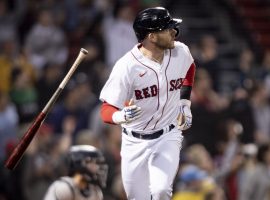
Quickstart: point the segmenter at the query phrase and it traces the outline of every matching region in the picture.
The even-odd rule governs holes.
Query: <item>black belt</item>
[[[156,131],[150,134],[143,134],[133,131],[131,131],[131,134],[135,137],[141,139],[149,140],[154,139],[156,139],[160,137],[164,132],[164,130],[162,129],[157,131]],[[172,123],[170,126],[169,124],[169,128],[168,132],[172,130],[175,127]],[[123,132],[128,135],[128,133],[126,129],[127,128],[123,128]]]

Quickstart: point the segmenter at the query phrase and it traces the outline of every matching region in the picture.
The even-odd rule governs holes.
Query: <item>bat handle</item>
[[[5,163],[5,167],[12,170],[13,169],[14,169],[22,157],[26,149],[29,145],[33,138],[34,138],[35,134],[41,125],[44,119],[45,119],[46,113],[41,112],[37,117],[32,125],[28,130],[14,150],[13,150],[11,154]]]

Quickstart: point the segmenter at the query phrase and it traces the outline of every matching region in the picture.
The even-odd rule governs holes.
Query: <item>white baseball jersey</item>
[[[142,115],[137,119],[129,123],[121,125],[126,129],[123,129],[121,151],[121,168],[123,184],[128,199],[133,200],[167,200],[171,199],[172,193],[172,184],[177,172],[182,144],[183,137],[180,130],[176,128],[169,129],[168,126],[177,125],[177,117],[179,113],[180,89],[188,71],[193,61],[192,57],[187,46],[179,42],[175,42],[175,48],[166,50],[162,64],[153,61],[143,55],[139,48],[139,43],[130,51],[117,61],[113,69],[109,78],[103,88],[100,95],[100,99],[118,108],[122,109],[129,100],[133,99],[135,105],[141,107]],[[134,137],[134,131],[142,135],[152,133],[163,129],[163,134],[159,137],[147,140]]]
[[[162,64],[157,63],[143,55],[138,48],[138,44],[130,51],[117,61],[111,73],[109,78],[103,88],[100,95],[101,100],[121,109],[123,108],[126,102],[132,98],[134,100],[134,104],[142,108],[142,116],[131,123],[121,125],[125,128],[139,132],[148,133],[161,129],[169,124],[176,123],[177,116],[179,113],[179,108],[177,103],[180,99],[180,89],[184,79],[190,66],[194,62],[187,46],[180,42],[175,42],[175,48],[166,50],[165,53]]]

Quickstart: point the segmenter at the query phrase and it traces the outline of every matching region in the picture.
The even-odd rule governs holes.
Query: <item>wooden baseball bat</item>
[[[34,120],[33,122],[27,131],[26,131],[21,139],[6,161],[5,163],[5,167],[11,170],[13,170],[16,166],[22,157],[27,148],[36,134],[44,120],[58,98],[62,91],[73,74],[79,65],[88,53],[88,51],[82,48],[79,53],[75,61],[70,69],[52,96],[43,109]]]

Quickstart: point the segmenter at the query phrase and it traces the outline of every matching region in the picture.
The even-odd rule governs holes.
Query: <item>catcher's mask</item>
[[[161,31],[167,29],[175,29],[177,32],[176,37],[179,33],[179,26],[182,21],[182,19],[172,18],[168,10],[162,7],[154,7],[152,8],[148,8],[140,12],[139,12],[134,21],[133,26],[135,33],[139,42],[143,41],[144,39],[149,33]]]
[[[75,145],[70,148],[69,154],[68,152],[69,171],[69,175],[72,176],[77,173],[78,173],[82,174],[85,179],[88,183],[99,185],[101,188],[105,188],[107,179],[108,166],[105,161],[105,159],[101,151],[99,150],[93,146],[87,145]]]

